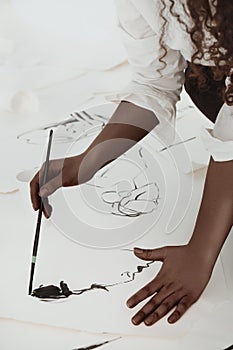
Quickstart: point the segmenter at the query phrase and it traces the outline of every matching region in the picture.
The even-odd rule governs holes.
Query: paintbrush
[[[40,205],[37,219],[36,230],[34,240],[32,258],[31,263],[31,267],[30,278],[28,294],[31,295],[32,291],[34,274],[38,248],[40,233],[41,222],[43,209],[43,200],[41,197],[40,201]],[[41,186],[42,186],[46,183],[47,179],[49,164],[49,160],[51,148],[52,138],[53,134],[53,130],[50,130],[46,157],[45,166],[42,182]]]

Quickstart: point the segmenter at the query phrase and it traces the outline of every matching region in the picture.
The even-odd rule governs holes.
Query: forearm
[[[227,237],[233,224],[233,161],[216,162],[211,158],[208,169],[201,203],[194,230],[194,232],[188,244],[192,247],[200,254],[206,258],[208,262],[214,266],[216,260]]]
[[[158,123],[158,121],[155,115],[152,111],[148,110],[129,102],[122,101],[119,105],[109,121],[84,153],[80,177],[83,178],[88,172],[92,176],[105,165],[117,158],[128,150],[148,134]]]

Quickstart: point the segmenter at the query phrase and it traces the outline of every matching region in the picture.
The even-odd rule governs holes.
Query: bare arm
[[[48,181],[44,186],[40,188],[40,180],[43,174],[43,168],[35,175],[30,183],[31,200],[34,209],[38,210],[40,203],[40,197],[44,197],[44,213],[46,217],[50,217],[52,209],[46,198],[62,186],[73,186],[84,183],[92,178],[98,170],[124,153],[143,138],[159,123],[154,113],[151,111],[126,101],[122,101],[115,111],[107,124],[86,150],[86,151],[79,155],[63,159],[51,160],[49,167]]]
[[[126,101],[122,101],[107,124],[104,128],[87,149],[84,153],[83,158],[83,163],[81,167],[79,176],[80,182],[84,182],[86,178],[85,177],[87,173],[91,173],[91,177],[101,168],[108,163],[122,155],[124,153],[148,134],[158,123],[158,121],[155,115],[152,111],[145,109],[132,103]]]
[[[180,246],[169,246],[153,249],[135,249],[136,256],[144,260],[155,260],[164,262],[161,269],[154,279],[132,296],[126,304],[130,307],[134,307],[150,296],[152,298],[132,317],[132,322],[137,325],[143,322],[147,325],[152,325],[165,315],[175,306],[177,307],[167,320],[171,323],[176,322],[186,311],[191,305],[197,301],[208,283],[212,273],[216,260],[233,224],[233,161],[220,162],[216,162],[211,158],[208,169],[201,203],[193,234],[188,244]]]
[[[198,250],[203,253],[213,266],[227,237],[233,224],[233,160],[222,162],[216,162],[211,158],[208,169],[203,193],[202,200],[193,234],[189,242],[189,244],[193,249]]]

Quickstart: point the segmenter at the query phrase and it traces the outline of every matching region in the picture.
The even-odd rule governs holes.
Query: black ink
[[[76,289],[72,291],[69,288],[67,284],[63,281],[60,282],[60,287],[55,286],[51,285],[46,286],[40,285],[40,287],[36,289],[32,292],[31,296],[41,299],[43,301],[50,301],[67,298],[73,295],[79,296],[87,292],[99,289],[99,290],[103,290],[109,292],[109,288],[116,286],[125,284],[134,281],[136,277],[136,275],[142,273],[144,269],[149,268],[154,262],[154,260],[143,265],[137,265],[137,271],[133,272],[128,271],[121,273],[121,277],[125,275],[130,279],[126,281],[109,284],[104,284],[106,285],[101,284],[93,283],[90,287],[82,289]]]
[[[233,345],[230,346],[224,349],[225,350],[233,350]]]
[[[33,291],[31,295],[31,296],[36,297],[40,299],[51,299],[68,298],[71,294],[72,296],[73,292],[69,290],[67,284],[62,281],[60,283],[60,288],[56,286],[52,285],[45,286],[41,285],[40,286],[40,287],[34,290]]]
[[[122,273],[121,276],[127,275],[128,278],[129,276],[129,280],[124,282],[124,283],[128,283],[133,281],[135,280],[135,276],[140,273],[145,269],[149,268],[155,261],[151,261],[151,262],[146,263],[146,265],[141,265],[137,266],[137,271],[132,273],[128,271]]]
[[[106,288],[110,286],[108,285],[102,285],[94,283],[95,284],[93,284],[88,288],[83,289],[79,290],[74,290],[73,294],[75,295],[79,295],[84,293],[88,291],[90,291],[96,289],[101,289],[106,291],[109,292],[108,288]]]
[[[107,121],[107,117],[96,114],[91,115],[84,110],[77,112],[71,113],[69,118],[63,121],[49,124],[41,127],[24,132],[18,135],[16,139],[21,139],[31,144],[39,144],[44,142],[45,133],[48,129],[53,128],[55,132],[59,127],[60,131],[59,130],[58,134],[55,133],[54,142],[57,143],[67,143],[75,141],[91,135],[98,130],[103,128]]]
[[[46,286],[40,285],[40,287],[36,289],[32,292],[31,296],[38,298],[45,301],[45,299],[49,299],[53,300],[58,299],[67,298],[72,295],[80,295],[86,292],[98,289],[103,290],[109,292],[108,288],[117,285],[115,284],[102,285],[100,284],[94,283],[88,288],[81,289],[79,290],[75,290],[71,291],[68,286],[64,281],[60,281],[60,287],[54,286],[55,285],[50,285]]]
[[[116,189],[117,185],[121,183],[121,181],[116,182],[112,187],[114,189],[110,189],[104,190],[107,188],[104,186],[100,186],[90,183],[85,184],[91,186],[98,188],[102,188],[101,198],[104,203],[108,204],[111,208],[111,214],[114,215],[124,217],[139,217],[139,216],[151,213],[156,210],[159,204],[160,194],[159,186],[156,182],[146,183],[140,186],[138,186],[136,182],[136,178],[141,174],[143,170],[148,169],[148,166],[145,160],[143,155],[143,151],[142,146],[138,151],[138,155],[143,164],[144,169],[139,172],[132,180],[133,184],[131,190],[120,191]],[[98,176],[101,178],[107,177],[108,173],[115,165],[115,164],[105,170]]]
[[[159,202],[160,197],[159,194],[159,189],[157,183],[149,183],[144,185],[138,188],[134,181],[134,189],[127,191],[106,191],[102,193],[102,198],[103,202],[111,205],[113,210],[112,209],[112,214],[114,215],[130,217],[138,217],[138,216],[150,213],[157,209]],[[153,186],[158,191],[149,198],[149,189],[153,190]],[[141,204],[141,209],[139,208]]]
[[[107,341],[97,344],[89,346],[84,348],[83,347],[81,348],[77,348],[72,350],[90,350],[95,349],[102,346],[110,343],[117,340],[121,339],[121,337],[120,337],[118,338],[117,338]]]
[[[178,142],[170,145],[159,150],[159,152],[161,152],[170,148],[177,145],[185,143],[189,141],[191,141],[195,139],[196,139],[196,137],[192,137],[183,141]]]
[[[72,295],[72,291],[70,291],[67,284],[62,281],[60,283],[60,287],[62,291],[62,294],[67,297],[70,297],[68,296]]]

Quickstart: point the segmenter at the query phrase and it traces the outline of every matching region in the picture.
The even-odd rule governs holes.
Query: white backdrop
[[[12,109],[15,104],[14,97],[18,100],[26,95],[29,100],[28,107],[31,112],[38,110],[38,103],[34,95],[31,95],[33,90],[71,79],[75,79],[86,71],[95,70],[104,70],[112,68],[126,60],[126,56],[117,29],[117,21],[114,0],[19,0],[0,0],[0,72],[1,76],[0,85],[0,107],[4,109]]]

